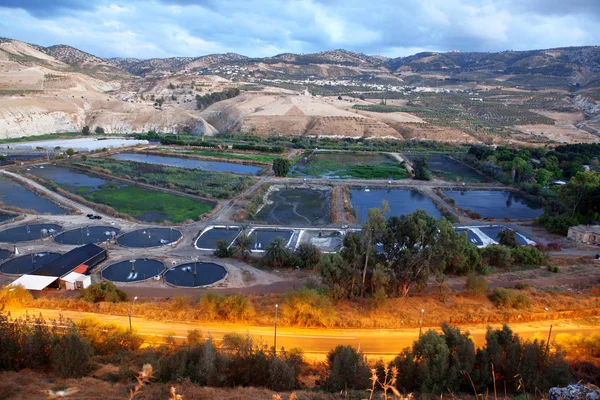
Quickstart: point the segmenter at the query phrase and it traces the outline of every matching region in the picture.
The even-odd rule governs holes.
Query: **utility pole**
[[[420,322],[419,333],[419,337],[423,336],[422,335],[422,326],[424,313],[424,309],[422,309],[421,312]]]
[[[132,331],[132,323],[131,319],[134,305],[138,297],[137,296],[133,299],[129,312],[129,320],[130,334]]]
[[[277,326],[278,308],[278,304],[276,304],[275,307],[276,312],[275,314],[274,333],[274,347],[275,355],[277,352]]]

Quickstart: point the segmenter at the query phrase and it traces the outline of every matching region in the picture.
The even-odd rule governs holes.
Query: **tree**
[[[324,386],[328,391],[338,392],[342,390],[353,389],[363,390],[369,386],[369,382],[370,370],[363,355],[359,352],[350,346],[346,346],[338,345],[335,349],[330,351],[327,356],[326,363],[328,373],[324,381]]]
[[[536,171],[536,177],[537,183],[541,185],[542,186],[547,186],[552,176],[552,172],[542,168],[541,168]]]
[[[263,259],[270,265],[276,267],[280,267],[284,265],[288,262],[290,255],[289,251],[286,246],[286,243],[284,239],[280,237],[276,237],[267,245]]]
[[[355,295],[356,278],[360,276],[360,270],[363,265],[364,256],[362,238],[361,235],[354,232],[350,232],[344,236],[342,248],[340,254],[345,262],[344,269],[344,279],[350,279],[350,285],[346,289],[345,297],[349,298]]]
[[[104,134],[105,132],[104,128],[103,128],[99,126],[98,125],[95,129],[95,133],[98,134]]]
[[[367,271],[369,264],[369,257],[371,253],[375,253],[375,244],[379,242],[385,231],[386,225],[385,218],[382,213],[390,210],[386,201],[383,201],[381,209],[375,208],[368,209],[368,217],[362,229],[363,241],[363,251],[365,255],[360,296],[364,298],[365,292]]]
[[[301,266],[307,268],[312,268],[320,262],[321,256],[321,252],[318,247],[311,243],[301,243],[296,249],[295,254],[299,261]]]
[[[273,161],[273,170],[276,176],[280,176],[282,177],[286,176],[291,168],[291,164],[289,160],[290,159],[282,158],[278,158],[274,160]]]
[[[431,180],[431,175],[429,169],[429,164],[426,157],[417,157],[413,164],[413,168],[414,178],[418,180]]]
[[[393,276],[393,283],[398,294],[402,296],[407,296],[411,288],[415,285],[426,285],[430,272],[434,272],[444,266],[444,260],[439,256],[440,252],[437,248],[437,241],[438,225],[436,219],[430,216],[423,210],[417,210],[416,212],[398,217],[390,217],[387,222],[387,228],[382,240],[386,260]]]
[[[356,263],[349,263],[339,254],[324,254],[318,266],[323,285],[328,289],[328,293],[331,298],[336,299],[350,298],[354,296],[355,281],[360,264],[360,260]]]
[[[245,261],[247,261],[249,256],[252,251],[252,240],[248,234],[246,229],[244,228],[238,235],[235,240],[231,247],[231,252],[233,255],[237,255],[241,257]]]
[[[515,235],[516,235],[516,232],[510,229],[504,229],[498,233],[499,240],[499,244],[502,245],[513,248],[518,246]]]
[[[559,197],[560,203],[570,211],[571,216],[577,216],[582,218],[586,222],[598,219],[600,208],[600,173],[593,171],[587,171],[585,172],[580,172],[575,176],[571,178],[570,182],[562,187],[559,192]]]
[[[90,130],[89,125],[88,127],[87,125],[82,128],[82,134],[87,136],[88,135],[90,134]]]
[[[75,153],[74,149],[70,148],[68,148],[65,153],[69,156],[73,156]]]
[[[231,257],[233,252],[232,251],[229,247],[229,243],[223,240],[219,240],[215,243],[217,243],[217,247],[214,252],[213,254],[217,257],[222,258],[226,258]]]

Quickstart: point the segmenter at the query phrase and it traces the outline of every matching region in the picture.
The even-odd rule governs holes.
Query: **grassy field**
[[[116,176],[132,178],[140,182],[205,197],[224,198],[229,198],[253,184],[254,180],[250,177],[220,172],[193,170],[146,163],[140,163],[128,161],[120,161],[112,159],[89,158],[85,160],[77,159],[69,162],[81,168],[99,172],[108,172]]]
[[[384,155],[374,154],[365,155],[356,153],[321,153],[309,156],[306,162],[302,161],[298,163],[292,174],[316,177],[334,176],[361,179],[404,179],[409,177],[410,173],[396,161]]]
[[[162,215],[167,214],[169,215],[168,219],[174,223],[179,223],[189,219],[196,220],[201,215],[212,210],[213,205],[207,203],[203,203],[186,197],[178,196],[168,193],[146,190],[136,186],[127,186],[123,187],[109,187],[86,193],[83,197],[92,202],[108,205],[119,212],[127,214],[137,219],[142,215],[148,213],[154,213]]]
[[[264,155],[258,154],[245,154],[221,152],[213,151],[191,150],[184,150],[164,148],[158,148],[153,151],[164,153],[190,155],[202,157],[211,157],[227,159],[247,161],[252,162],[268,163],[272,163],[274,159],[279,158],[279,156]]]

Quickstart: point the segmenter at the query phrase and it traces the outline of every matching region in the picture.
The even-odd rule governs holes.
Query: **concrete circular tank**
[[[0,232],[0,242],[11,243],[23,242],[36,240],[52,236],[63,230],[62,226],[57,224],[28,224],[10,228]]]
[[[117,240],[117,244],[127,247],[141,248],[162,246],[171,243],[177,242],[182,236],[181,232],[175,229],[169,228],[145,228],[123,234]]]
[[[59,253],[32,253],[34,254],[25,255],[10,259],[1,264],[0,265],[0,272],[8,274],[26,274],[38,269],[61,256]]]
[[[81,227],[63,232],[55,236],[55,241],[59,243],[70,245],[83,245],[91,243],[100,243],[117,237],[120,233],[120,229],[112,226],[90,226],[86,227]]]
[[[184,264],[168,269],[164,276],[164,280],[171,285],[181,287],[197,287],[209,285],[219,281],[225,278],[227,274],[227,270],[223,266],[213,263],[198,262],[194,263],[193,262]]]
[[[164,271],[165,267],[164,263],[160,261],[152,259],[132,259],[128,260],[124,260],[120,262],[112,264],[105,268],[101,273],[102,278],[108,280],[116,282],[132,282],[141,281],[153,278],[160,275]]]
[[[0,249],[0,261],[10,258],[12,256],[12,252],[10,250]]]

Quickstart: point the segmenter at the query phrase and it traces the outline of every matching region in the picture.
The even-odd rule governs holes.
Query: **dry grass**
[[[325,327],[334,328],[394,328],[417,327],[419,323],[421,309],[428,310],[423,323],[427,326],[439,326],[443,321],[455,325],[539,321],[548,318],[557,319],[580,318],[600,315],[600,283],[585,290],[552,290],[528,289],[523,291],[531,300],[531,306],[526,309],[497,309],[487,297],[471,297],[463,294],[449,293],[442,303],[436,293],[430,293],[402,298],[387,299],[383,305],[375,310],[368,301],[362,302],[340,301],[335,304],[335,318]],[[156,320],[195,322],[221,321],[222,317],[203,309],[203,303],[197,298],[188,297],[171,299],[140,299],[136,304],[136,316]],[[34,308],[89,312],[127,316],[129,303],[101,303],[93,304],[78,299],[54,297],[50,298],[42,297],[35,299],[24,295],[17,299],[12,297],[19,294],[15,291],[7,294],[4,288],[0,294],[5,301]],[[272,294],[252,295],[247,296],[256,311],[255,315],[245,322],[252,325],[271,326],[275,304],[284,304],[284,295]],[[286,326],[285,315],[280,322],[282,326]],[[548,316],[545,307],[551,309]]]
[[[65,398],[82,399],[130,399],[130,390],[134,389],[134,384],[116,383],[89,377],[78,379],[62,379],[49,375],[28,370],[23,370],[19,372],[0,372],[0,398],[8,400],[18,399],[39,400],[48,399],[48,391],[54,392],[68,388],[79,388],[78,394]],[[232,389],[201,387],[192,383],[187,379],[175,385],[159,384],[160,383],[145,384],[134,398],[136,400],[174,399],[171,389],[173,387],[177,395],[181,396],[185,400],[205,399],[234,400],[247,400],[260,399],[271,400],[276,393],[268,389],[250,388],[236,388]],[[332,400],[341,398],[334,394],[299,391],[294,393],[295,399],[300,400]],[[290,399],[291,393],[279,393],[280,397],[285,400]]]

